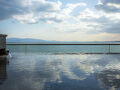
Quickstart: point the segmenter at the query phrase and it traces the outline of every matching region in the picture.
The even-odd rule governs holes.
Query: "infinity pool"
[[[118,54],[69,54],[41,54],[37,52],[36,53],[12,52],[10,53],[12,54],[6,57],[0,57],[0,90],[120,90],[120,55]]]

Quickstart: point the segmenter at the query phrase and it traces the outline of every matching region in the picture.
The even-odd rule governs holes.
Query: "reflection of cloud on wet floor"
[[[120,69],[118,70],[114,70],[116,69],[112,70],[111,69],[109,70],[105,70],[95,74],[96,77],[98,81],[101,88],[104,88],[108,90],[116,90],[120,89]]]
[[[86,60],[85,58],[84,61],[80,62],[82,61],[75,62],[77,63],[75,64],[74,65],[75,68],[80,70],[84,72],[86,74],[88,74],[101,71],[105,69],[109,69],[112,68],[110,69],[114,68],[112,69],[120,68],[120,64],[119,60],[120,62],[119,58],[120,58],[119,56],[118,58],[110,55],[97,55],[99,56],[95,55],[96,56],[92,55],[91,56],[87,56]]]
[[[47,83],[62,83],[63,81],[63,77],[64,77],[70,80],[84,80],[92,74],[105,70],[112,69],[120,69],[119,67],[120,65],[119,61],[120,56],[104,55],[37,55],[33,57],[33,56],[28,55],[26,56],[20,56],[14,59],[16,61],[12,60],[12,66],[10,66],[13,71],[17,72],[17,74],[22,73],[24,73],[25,74],[19,77],[21,82],[14,83],[14,86],[17,87],[22,86],[29,87],[29,90],[34,90],[32,89],[38,90],[42,90],[46,84]],[[117,77],[119,77],[118,75]]]

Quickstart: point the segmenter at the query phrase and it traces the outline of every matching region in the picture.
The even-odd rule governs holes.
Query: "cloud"
[[[87,8],[88,9],[86,9],[82,12],[81,12],[77,15],[77,19],[81,20],[83,22],[87,22],[100,23],[107,23],[109,21],[109,17],[108,19],[105,15],[99,15],[99,13],[98,12],[94,12],[91,10]]]
[[[27,22],[27,21],[31,23],[33,23],[37,21],[37,19],[41,18],[39,16],[40,13],[46,13],[50,12],[48,13],[56,12],[60,10],[60,7],[62,3],[58,1],[59,2],[50,2],[43,0],[19,0],[20,1],[16,0],[11,0],[11,2],[8,0],[0,0],[0,20],[9,19],[9,18],[13,18],[21,22],[25,22],[23,21]]]
[[[120,14],[120,11],[119,13],[120,7],[120,1],[116,0],[99,0],[98,4],[94,7],[96,8],[94,11],[89,8],[84,9],[86,10],[80,11],[77,15],[73,16],[71,14],[70,18],[71,22],[69,21],[68,23],[61,25],[60,26],[58,30],[61,29],[61,31],[69,33],[67,32],[69,32],[73,34],[75,33],[79,33],[81,32],[85,34],[87,33],[88,34],[96,34],[100,37],[102,36],[99,36],[101,32],[101,35],[104,35],[105,32],[107,34],[111,33],[115,34],[120,33],[120,26],[119,28],[120,21],[119,23],[120,17],[119,18]],[[103,8],[99,5],[105,6],[103,7],[107,7],[107,9],[105,8]],[[72,5],[67,5],[70,6],[72,7]],[[97,7],[100,6],[99,8]]]
[[[62,12],[62,13],[67,14],[69,14],[74,10],[72,9],[76,9],[74,8],[81,6],[79,7],[83,6],[83,7],[87,6],[86,3],[79,3],[75,4],[69,3],[65,6],[67,7],[63,9]]]
[[[68,15],[69,17],[69,13],[71,13],[73,9],[79,6],[86,6],[86,4],[85,3],[71,4],[67,4],[65,8],[61,9],[62,4],[63,3],[59,1],[55,2],[43,0],[18,0],[20,1],[16,0],[11,0],[11,2],[8,0],[0,0],[0,20],[11,19],[11,18],[16,20],[20,22],[21,23],[39,23],[37,22],[42,21],[50,23],[54,22],[58,22],[58,23],[63,21]]]
[[[110,22],[112,23],[106,24],[106,26],[107,27],[103,28],[103,31],[111,33],[120,33],[120,22],[114,23]]]
[[[109,13],[119,13],[120,11],[120,1],[118,0],[99,0],[99,3],[94,7],[98,10],[99,10]]]
[[[15,15],[20,14],[21,14],[23,10],[22,6],[18,4],[18,2],[14,0],[11,2],[8,0],[0,0],[0,20],[2,20],[7,19],[12,17],[12,15],[17,14]]]
[[[88,33],[91,32],[94,34],[94,32],[97,33],[104,33],[102,32],[111,33],[115,33],[113,34],[117,33],[120,33],[120,26],[119,28],[120,21],[119,23],[120,17],[119,18],[120,14],[119,12],[117,13],[109,13],[109,14],[105,12],[101,12],[101,11],[97,9],[97,11],[93,11],[87,8],[88,9],[86,9],[78,14],[75,18],[76,18],[76,21],[77,19],[79,23],[87,23],[85,24],[87,28],[86,30]]]
[[[60,0],[55,2],[54,1],[40,0],[10,0],[12,1],[6,0],[0,0],[0,21],[5,20],[11,19],[19,22],[25,24],[23,23],[32,24],[36,24],[43,21],[46,26],[46,27],[43,28],[45,32],[41,35],[43,36],[39,36],[38,32],[43,32],[43,31],[38,29],[36,33],[34,29],[33,28],[33,33],[34,31],[35,35],[27,36],[27,37],[40,38],[42,37],[43,38],[51,40],[62,40],[60,41],[69,40],[86,41],[91,40],[89,41],[100,40],[115,40],[115,37],[118,41],[119,40],[120,26],[119,28],[120,20],[120,1],[118,0],[99,0],[98,4],[96,6],[95,4],[95,9],[90,9],[92,8],[87,7],[87,4],[83,2],[77,3],[71,3],[63,4]],[[83,9],[79,8],[77,7],[84,7]],[[25,33],[24,37],[26,37],[26,35]],[[49,25],[46,24],[51,24],[51,26]],[[52,33],[51,30],[54,30]],[[23,37],[22,33],[21,36]],[[46,32],[47,30],[47,34]],[[53,34],[54,32],[54,36]]]

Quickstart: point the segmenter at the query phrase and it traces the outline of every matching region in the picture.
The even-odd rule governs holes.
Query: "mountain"
[[[16,43],[16,42],[20,43],[29,42],[48,42],[45,40],[38,39],[28,38],[7,38],[6,42],[9,43]]]
[[[38,39],[28,38],[7,38],[6,42],[7,40],[7,43],[37,43],[35,44],[40,43],[66,43],[71,44],[69,43],[75,44],[77,44],[80,43],[78,44],[83,43],[120,43],[116,41],[91,41],[87,42],[75,41],[51,41]]]

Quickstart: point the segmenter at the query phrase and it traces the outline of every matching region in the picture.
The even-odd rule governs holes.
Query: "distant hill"
[[[48,42],[45,40],[36,39],[28,38],[7,38],[6,42],[7,40],[7,43],[17,43],[15,42],[20,43],[22,43],[29,42],[27,43],[32,42],[30,43],[39,42]]]
[[[91,41],[87,42],[75,41],[51,41],[38,39],[28,38],[7,38],[6,42],[7,40],[7,43],[66,43],[70,44],[70,43],[74,44],[83,43],[120,43],[119,41]]]
[[[6,42],[9,43],[29,43],[27,44],[32,43],[64,43],[61,41],[51,41],[38,39],[28,38],[7,38]]]

